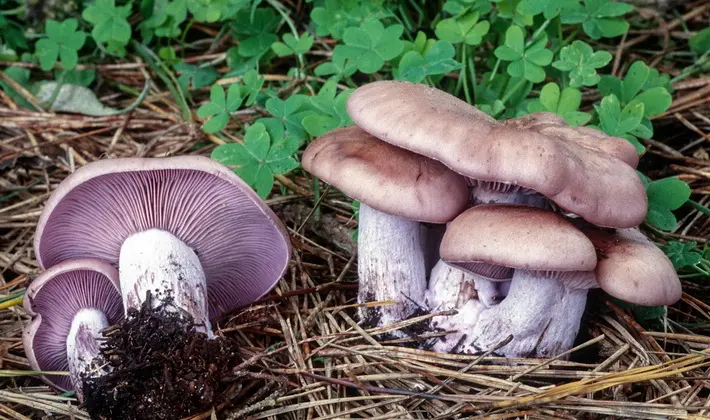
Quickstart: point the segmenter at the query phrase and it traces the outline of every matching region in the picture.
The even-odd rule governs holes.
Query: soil
[[[100,360],[112,368],[111,372],[101,377],[86,379],[83,388],[85,408],[93,419],[130,420],[157,419],[177,419],[208,410],[221,402],[220,392],[227,386],[221,381],[231,375],[231,370],[237,363],[237,346],[232,340],[218,336],[211,340],[203,333],[196,330],[191,316],[174,308],[169,297],[153,310],[150,295],[140,309],[132,309],[121,323],[108,328],[104,333],[106,340],[102,346]]]

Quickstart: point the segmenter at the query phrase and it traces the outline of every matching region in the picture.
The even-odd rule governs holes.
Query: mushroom
[[[358,301],[362,303],[371,301],[394,300],[396,305],[385,306],[374,312],[372,324],[386,325],[407,318],[423,305],[427,286],[426,259],[426,239],[423,235],[422,222],[441,224],[450,221],[466,208],[469,199],[465,179],[440,163],[381,141],[356,126],[350,126],[330,131],[312,142],[302,156],[302,166],[315,176],[332,185],[360,203],[358,229],[358,271],[360,282]],[[360,315],[367,317],[369,311],[363,310]]]
[[[450,223],[441,245],[441,258],[449,264],[464,268],[467,263],[480,262],[515,269],[507,297],[498,305],[482,310],[476,318],[458,318],[459,329],[469,334],[461,348],[465,351],[486,351],[512,333],[514,339],[497,351],[507,357],[523,357],[534,355],[545,357],[555,356],[571,347],[577,334],[586,302],[587,290],[596,286],[593,270],[597,264],[596,251],[591,241],[567,219],[553,212],[528,206],[492,204],[471,207]],[[451,344],[446,340],[435,347],[441,351],[451,351]],[[470,232],[477,232],[475,240],[471,239]]]
[[[83,166],[61,182],[47,202],[38,223],[34,248],[40,267],[45,268],[76,258],[95,258],[119,265],[121,292],[125,311],[140,307],[149,292],[153,294],[152,305],[156,307],[171,297],[175,306],[192,316],[198,329],[212,336],[210,320],[255,301],[271,290],[287,268],[290,256],[290,242],[284,225],[254,191],[228,168],[206,157],[195,156],[164,158],[131,158],[102,160]]]
[[[503,184],[515,189],[521,187],[543,195],[567,212],[575,214],[596,225],[622,228],[638,226],[644,219],[647,211],[647,197],[643,183],[633,167],[614,155],[628,156],[632,147],[626,140],[608,136],[589,141],[588,137],[569,135],[549,135],[528,127],[526,120],[519,124],[499,122],[465,102],[452,95],[426,85],[395,81],[378,81],[360,87],[351,94],[347,102],[348,113],[355,123],[373,136],[392,144],[439,161],[454,171],[479,183],[497,188]],[[548,126],[560,128],[561,124],[550,124],[548,119]]]
[[[636,228],[616,229],[600,229],[586,223],[577,223],[578,226],[598,250],[599,261],[595,269],[595,276],[600,288],[610,295],[630,303],[646,306],[671,305],[681,299],[682,291],[680,280],[674,266],[665,253]]]
[[[23,342],[26,355],[33,370],[47,372],[69,371],[69,376],[52,374],[42,375],[43,381],[63,391],[76,390],[78,399],[82,400],[82,379],[89,377],[95,377],[105,373],[104,366],[97,366],[94,361],[99,352],[99,343],[103,329],[120,321],[123,317],[123,311],[117,270],[111,265],[95,259],[78,259],[61,262],[41,274],[28,286],[23,303],[25,311],[33,318],[23,330]]]

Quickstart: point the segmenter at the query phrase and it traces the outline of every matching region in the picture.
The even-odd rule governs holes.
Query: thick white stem
[[[423,247],[422,231],[420,223],[381,212],[361,203],[359,212],[358,241],[358,273],[360,279],[358,301],[362,303],[375,301],[392,300],[397,302],[393,305],[361,309],[360,314],[380,325],[386,325],[406,319],[424,304],[426,285],[425,257]]]
[[[440,259],[432,270],[430,276],[429,287],[427,291],[427,303],[430,310],[442,311],[459,308],[472,299],[479,300],[486,308],[496,305],[506,297],[510,281],[502,282],[492,281],[482,276],[470,273],[447,264]]]
[[[508,336],[513,334],[513,341],[499,349],[497,353],[506,357],[553,357],[571,348],[578,332],[581,319],[586,303],[587,289],[576,289],[568,287],[558,276],[539,272],[517,270],[513,277],[508,295],[502,303],[486,310],[479,317],[463,350],[473,352],[489,350]]]
[[[107,372],[106,368],[97,362],[96,357],[99,356],[101,331],[110,325],[106,316],[101,310],[90,308],[83,308],[77,312],[72,321],[66,343],[70,377],[72,384],[80,399],[82,398],[82,382],[84,378],[101,376]]]
[[[152,298],[152,306],[157,308],[168,296],[172,297],[174,306],[191,315],[198,331],[205,332],[211,339],[213,335],[208,317],[208,305],[205,274],[198,257],[189,246],[170,233],[159,229],[152,229],[131,235],[125,240],[120,251],[119,264],[119,273],[124,306],[126,312],[130,308],[139,308],[146,300],[146,292],[150,291]]]

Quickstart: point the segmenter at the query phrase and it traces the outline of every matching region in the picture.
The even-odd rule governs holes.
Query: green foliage
[[[52,69],[59,59],[63,68],[69,70],[74,68],[78,63],[78,52],[84,45],[87,35],[85,32],[78,30],[78,22],[74,19],[68,19],[60,23],[54,20],[48,20],[46,24],[46,30],[47,38],[37,40],[36,51],[42,70],[48,71]]]
[[[596,70],[605,66],[611,61],[612,57],[610,53],[603,51],[594,52],[591,46],[582,41],[576,40],[570,45],[562,48],[559,55],[560,59],[552,63],[552,66],[564,72],[569,72],[570,86],[574,88],[578,88],[584,86],[595,86],[601,79]]]
[[[675,177],[671,177],[652,181],[647,183],[646,189],[648,197],[648,213],[645,221],[664,231],[672,231],[676,226],[677,222],[673,211],[679,208],[689,200],[691,192],[690,187],[684,182]]]
[[[450,42],[439,40],[427,40],[425,35],[420,31],[415,41],[411,45],[410,50],[402,55],[395,73],[395,77],[401,80],[405,80],[417,83],[422,81],[428,76],[440,75],[460,68],[461,64],[454,59],[456,52],[454,47]]]
[[[343,36],[344,44],[337,45],[333,52],[333,56],[351,60],[356,64],[359,71],[369,74],[377,72],[384,66],[386,62],[395,58],[402,52],[404,45],[400,38],[403,32],[403,25],[396,24],[385,27],[378,19],[368,19],[358,27],[352,27],[345,29]]]
[[[259,59],[265,54],[271,50],[271,46],[279,39],[274,32],[280,22],[280,18],[272,8],[258,8],[254,10],[244,9],[239,11],[236,15],[235,22],[231,25],[233,34],[239,41],[239,45],[236,50],[239,56],[246,58],[254,58]]]
[[[174,65],[175,70],[181,73],[178,79],[181,87],[186,91],[190,89],[195,90],[208,86],[216,81],[219,76],[219,74],[213,66],[199,66],[182,63]]]
[[[483,38],[488,32],[491,24],[487,21],[479,21],[479,13],[472,11],[462,15],[442,20],[436,25],[436,35],[439,39],[453,43],[464,43],[467,45],[478,45],[482,42]]]
[[[704,54],[710,51],[710,26],[698,32],[691,37],[689,41],[689,45],[691,50],[697,54]]]
[[[218,146],[212,153],[212,158],[228,166],[235,167],[234,171],[262,197],[266,197],[271,191],[274,181],[274,176],[289,172],[299,166],[298,161],[292,157],[302,145],[302,141],[295,136],[287,135],[282,124],[276,120],[259,120],[245,131],[243,143],[239,144],[230,143]]]
[[[140,27],[142,31],[143,39],[150,40],[153,35],[160,37],[174,38],[180,36],[181,32],[180,25],[186,20],[188,12],[187,9],[187,0],[150,0],[152,7],[149,11],[149,17],[141,23]]]
[[[254,70],[245,75],[241,83],[237,83],[230,85],[226,93],[220,84],[214,84],[210,91],[210,101],[202,105],[197,112],[198,117],[208,119],[203,126],[203,130],[207,133],[215,133],[225,128],[229,121],[229,117],[230,113],[237,111],[242,104],[249,106],[253,104],[260,89],[264,81]]]
[[[660,246],[663,251],[664,251],[671,261],[676,269],[681,269],[694,266],[698,264],[702,261],[702,254],[696,250],[697,244],[695,241],[689,242],[669,241],[667,245]]]
[[[304,54],[311,49],[314,40],[313,36],[306,34],[301,35],[298,39],[291,34],[285,34],[283,37],[283,42],[275,42],[272,46],[272,50],[280,57],[291,55],[295,55]]]
[[[616,2],[605,0],[583,0],[583,2],[572,5],[562,14],[562,23],[571,24],[582,24],[582,28],[589,37],[596,40],[602,38],[611,38],[619,36],[625,33],[629,28],[629,23],[621,17],[632,11],[633,7],[629,4]]]
[[[116,6],[115,0],[94,0],[82,13],[83,19],[90,23],[92,27],[91,35],[96,42],[106,44],[107,50],[111,53],[121,57],[125,55],[125,47],[131,39],[132,30],[130,25],[127,20],[131,13],[132,5],[131,3],[121,6]]]
[[[550,112],[555,113],[563,117],[570,126],[578,126],[586,124],[591,118],[590,114],[578,111],[581,104],[582,96],[580,90],[570,87],[568,87],[560,91],[560,87],[555,83],[548,83],[542,88],[539,99],[529,102],[528,109],[531,113],[536,112]]]
[[[543,34],[530,45],[526,45],[524,32],[519,26],[512,26],[506,31],[504,44],[498,47],[495,51],[495,56],[504,61],[510,61],[507,72],[514,77],[523,77],[531,82],[535,83],[542,82],[545,78],[546,74],[543,67],[548,65],[552,62],[553,54],[550,50],[545,48],[548,41],[547,36]]]

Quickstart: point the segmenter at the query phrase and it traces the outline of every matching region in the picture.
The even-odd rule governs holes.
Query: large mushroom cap
[[[303,154],[302,165],[306,170],[342,191],[349,196],[383,212],[412,220],[435,223],[443,223],[449,221],[466,208],[468,201],[468,189],[465,179],[438,162],[379,140],[355,125],[330,131],[312,142]]]
[[[50,268],[35,279],[28,288],[23,303],[26,312],[34,318],[25,328],[23,334],[24,349],[32,369],[40,371],[68,371],[69,367],[67,355],[67,339],[74,317],[81,309],[90,308],[97,309],[103,312],[111,325],[119,322],[124,314],[117,271],[111,264],[91,259],[79,259],[64,262]],[[70,377],[58,375],[42,375],[43,379],[50,384],[65,391],[72,389]]]
[[[441,258],[446,262],[466,269],[478,263],[501,266],[516,269],[563,272],[584,271],[592,271],[598,262],[594,247],[588,238],[571,223],[561,216],[553,212],[528,206],[499,204],[483,204],[468,209],[449,224],[441,244]]]
[[[348,112],[355,123],[371,134],[392,144],[440,161],[458,173],[477,180],[510,183],[529,188],[547,197],[562,208],[600,226],[623,227],[636,226],[644,220],[647,209],[647,198],[643,183],[633,168],[599,148],[588,147],[592,142],[580,143],[566,140],[556,135],[546,135],[534,130],[520,128],[500,123],[463,101],[442,91],[422,84],[394,81],[379,81],[359,87],[350,96],[347,103]]]
[[[62,261],[84,257],[96,258],[117,264],[123,241],[132,234],[154,228],[167,230],[196,251],[206,275],[210,314],[213,318],[255,301],[271,290],[287,268],[291,247],[288,235],[281,221],[250,187],[228,168],[206,157],[198,156],[181,156],[166,158],[131,158],[97,161],[79,169],[60,184],[48,201],[38,223],[34,245],[36,257],[41,267],[50,267]]]
[[[636,228],[612,230],[604,230],[585,224],[581,228],[599,251],[599,262],[595,271],[597,281],[602,289],[610,295],[628,302],[646,306],[669,305],[678,301],[681,297],[682,293],[680,280],[672,263],[664,253]]]

